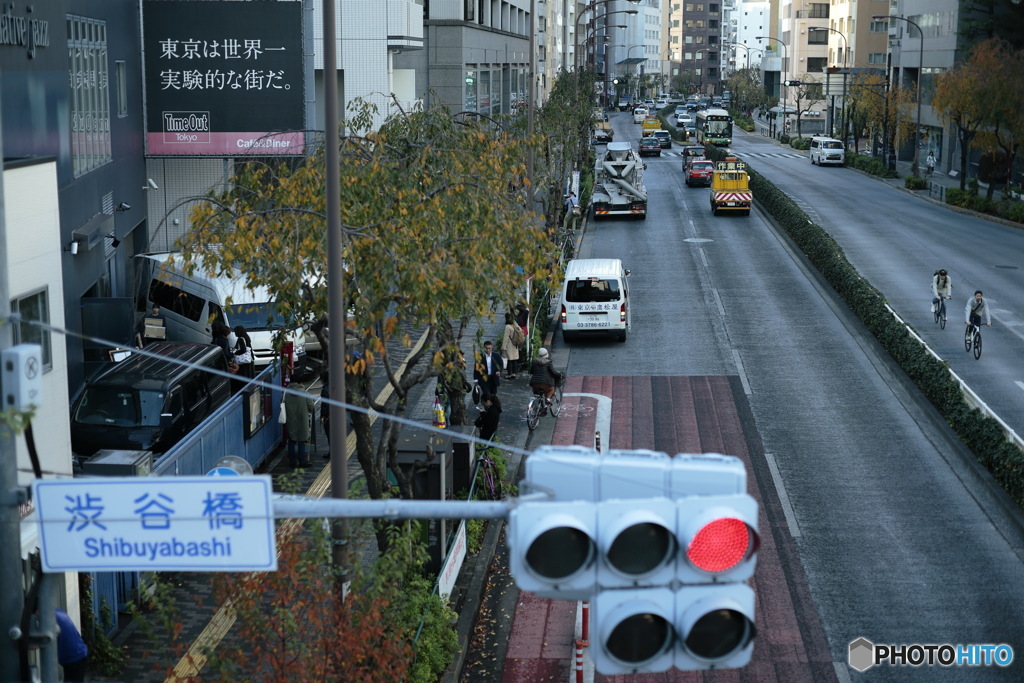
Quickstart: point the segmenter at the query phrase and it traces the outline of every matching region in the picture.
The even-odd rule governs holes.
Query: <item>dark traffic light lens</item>
[[[571,527],[557,527],[541,533],[530,545],[525,556],[527,565],[537,574],[545,579],[556,580],[569,578],[590,564],[594,557],[594,548],[592,539],[585,533],[579,529]]]
[[[629,616],[614,627],[606,643],[606,650],[617,659],[625,663],[640,665],[656,657],[670,647],[673,634],[672,626],[661,616],[646,613]]]
[[[664,565],[674,552],[674,538],[670,531],[661,525],[652,523],[640,523],[628,527],[614,539],[607,553],[608,562],[620,573],[630,576],[642,576]]]
[[[721,609],[710,612],[699,619],[686,637],[685,646],[693,655],[706,660],[715,660],[723,658],[744,647],[752,640],[755,634],[755,627],[740,611]]]

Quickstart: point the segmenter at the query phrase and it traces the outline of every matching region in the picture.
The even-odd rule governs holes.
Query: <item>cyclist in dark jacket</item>
[[[531,377],[530,384],[533,391],[544,395],[550,405],[550,400],[554,393],[555,387],[563,378],[563,374],[555,370],[551,363],[549,351],[545,348],[541,348],[531,367]]]

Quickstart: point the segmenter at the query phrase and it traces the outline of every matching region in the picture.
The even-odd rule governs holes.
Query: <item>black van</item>
[[[228,372],[221,348],[212,344],[157,342],[145,347],[146,352],[157,354],[159,358],[136,354],[99,375],[88,383],[74,405],[71,414],[72,449],[78,456],[90,456],[102,449],[148,450],[159,454],[171,448],[232,395],[229,378],[202,371],[202,367]]]

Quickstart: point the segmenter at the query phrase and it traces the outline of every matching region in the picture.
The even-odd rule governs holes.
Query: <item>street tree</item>
[[[798,85],[790,86],[788,93],[794,103],[796,119],[796,137],[802,137],[801,124],[802,117],[808,108],[816,102],[820,101],[822,97],[822,87],[820,83],[816,82],[811,75],[805,74]]]
[[[345,291],[351,317],[345,324],[335,324],[335,333],[346,333],[356,351],[345,359],[347,401],[361,410],[351,411],[357,454],[371,498],[393,496],[388,470],[397,478],[399,496],[412,498],[412,485],[396,462],[400,424],[387,418],[377,431],[368,412],[406,417],[410,389],[437,376],[455,356],[437,345],[437,329],[448,321],[488,317],[514,303],[519,289],[528,276],[547,283],[552,277],[548,259],[550,236],[526,209],[525,140],[482,118],[454,118],[445,107],[394,114],[376,131],[371,130],[373,107],[358,102],[352,106],[340,147],[340,173]],[[215,191],[195,204],[192,229],[179,244],[186,262],[193,263],[200,257],[214,268],[244,274],[247,284],[267,286],[276,300],[278,311],[285,320],[299,322],[321,319],[327,311],[323,149],[314,149],[307,157],[294,161],[240,160],[227,190]],[[411,335],[422,330],[423,343],[415,344]]]
[[[759,70],[749,68],[743,68],[732,73],[727,80],[727,88],[731,91],[733,105],[740,109],[746,116],[751,116],[754,108],[767,109],[770,99],[764,87]]]
[[[894,149],[913,134],[915,123],[916,89],[907,87],[897,83],[889,83],[882,73],[855,74],[850,89],[851,108],[855,117],[863,114],[865,126],[871,130],[874,138],[884,142],[885,151]]]
[[[960,150],[960,189],[965,191],[970,147],[985,119],[987,109],[980,94],[987,76],[973,59],[957,64],[951,69],[936,76],[936,87],[932,102],[933,108],[942,119],[952,124],[955,128]]]
[[[977,134],[978,145],[995,160],[1002,160],[1002,169],[997,170],[988,186],[987,195],[991,200],[999,178],[1003,179],[1006,185],[1010,184],[1012,167],[1024,137],[1024,90],[1020,86],[1020,74],[1024,72],[1024,50],[1016,49],[1008,42],[999,38],[991,38],[974,46],[969,61],[979,77],[979,86],[975,91],[984,109],[986,119]]]

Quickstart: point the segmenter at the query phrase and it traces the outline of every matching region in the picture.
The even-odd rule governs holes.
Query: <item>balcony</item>
[[[423,48],[423,7],[412,0],[386,0],[387,42],[389,50],[410,50]]]

